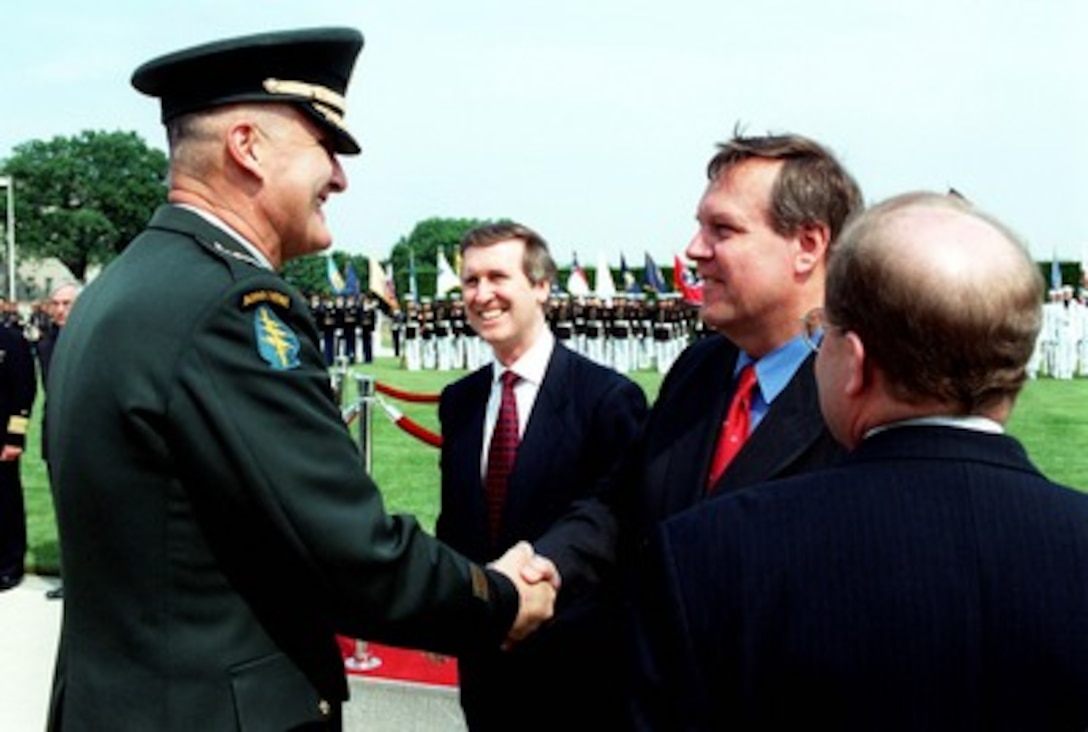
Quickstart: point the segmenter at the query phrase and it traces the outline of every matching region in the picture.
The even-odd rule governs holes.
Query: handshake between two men
[[[560,576],[553,562],[545,557],[536,554],[530,543],[521,540],[498,559],[487,566],[500,572],[513,582],[517,589],[520,601],[518,613],[503,645],[504,651],[523,640],[553,616],[557,594],[560,586]]]

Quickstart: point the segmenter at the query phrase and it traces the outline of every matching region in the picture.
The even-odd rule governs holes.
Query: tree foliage
[[[73,137],[56,137],[48,141],[35,140],[17,146],[1,168],[15,180],[16,243],[21,256],[58,258],[79,281],[84,279],[89,263],[105,264],[118,254],[144,227],[156,206],[165,201],[168,160],[163,152],[149,146],[134,132],[85,131]]]
[[[335,294],[329,279],[327,261],[330,256],[342,277],[346,278],[349,264],[356,274],[359,294],[364,294],[368,291],[369,271],[369,258],[361,254],[350,255],[345,252],[336,251],[329,253],[315,254],[300,257],[287,261],[281,269],[282,277],[305,295],[328,295]]]
[[[414,267],[420,297],[433,297],[436,288],[437,270],[436,264],[438,249],[442,248],[452,266],[461,240],[467,231],[477,226],[492,222],[486,220],[463,218],[442,218],[432,217],[419,222],[407,237],[402,237],[393,248],[391,258],[394,268],[394,278],[397,292],[403,301],[409,291],[410,270]]]

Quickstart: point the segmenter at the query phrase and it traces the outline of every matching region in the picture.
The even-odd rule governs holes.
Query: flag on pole
[[[382,298],[395,310],[399,310],[399,300],[396,293],[396,288],[392,260],[389,261],[388,266],[384,271],[385,281],[385,296]]]
[[[588,280],[584,271],[578,262],[576,253],[574,253],[572,266],[567,281],[567,290],[571,295],[578,296],[588,296],[590,292]]]
[[[414,251],[409,248],[409,297],[412,302],[419,303],[419,292],[416,269],[414,259]]]
[[[616,296],[616,286],[606,257],[603,253],[599,255],[598,260],[595,283],[595,292],[598,297],[604,299],[610,299]]]
[[[461,284],[459,276],[455,274],[443,250],[440,246],[437,251],[436,262],[437,275],[436,288],[436,295],[442,296],[455,289],[459,288]]]
[[[396,300],[395,289],[391,288],[392,283],[383,270],[376,257],[369,257],[368,285],[368,290],[383,301],[392,309],[397,309],[398,305]]]
[[[624,256],[621,252],[620,259],[620,279],[624,292],[631,294],[636,294],[640,292],[639,287],[633,274],[629,269]]]
[[[327,277],[333,294],[343,294],[345,287],[345,281],[331,255],[326,258],[327,266]]]
[[[686,266],[679,255],[674,255],[673,272],[673,279],[674,289],[682,294],[683,299],[688,303],[697,305],[702,304],[703,300],[702,284]]]
[[[648,252],[645,252],[645,273],[644,275],[646,287],[659,294],[664,293],[668,290],[658,267]]]
[[[1051,262],[1050,284],[1052,290],[1060,290],[1062,286],[1062,275],[1060,265],[1055,255]]]
[[[349,260],[346,265],[346,273],[343,294],[351,296],[357,296],[360,292],[360,284],[359,279],[351,261]]]

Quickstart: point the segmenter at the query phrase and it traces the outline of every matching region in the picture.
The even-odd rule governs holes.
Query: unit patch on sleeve
[[[258,353],[273,369],[282,370],[297,368],[300,364],[298,356],[300,346],[299,339],[292,329],[279,318],[267,304],[261,304],[254,311],[254,324]]]
[[[263,303],[270,303],[283,309],[287,309],[290,307],[291,299],[289,295],[283,292],[271,289],[259,289],[245,293],[241,299],[241,306],[243,310],[248,309],[256,305]]]

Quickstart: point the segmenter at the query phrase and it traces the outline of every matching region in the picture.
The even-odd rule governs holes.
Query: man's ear
[[[798,244],[798,250],[796,256],[796,266],[798,273],[810,273],[821,263],[825,260],[830,243],[830,229],[826,224],[818,223],[802,224],[795,237]]]
[[[227,133],[227,154],[236,165],[257,175],[263,177],[260,167],[267,141],[261,134],[259,129],[252,122],[245,120],[239,120],[231,125]]]
[[[542,305],[546,305],[550,299],[552,284],[549,280],[543,280],[533,285],[536,295],[536,300]]]
[[[843,335],[847,348],[845,358],[847,374],[844,386],[846,393],[852,397],[858,396],[871,386],[871,376],[868,372],[867,356],[864,344],[856,333],[847,330]]]

